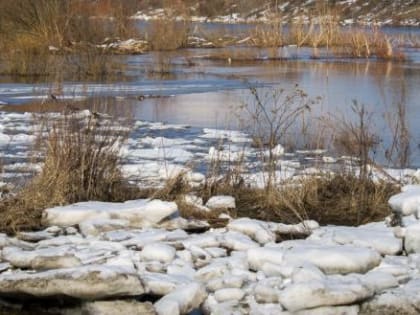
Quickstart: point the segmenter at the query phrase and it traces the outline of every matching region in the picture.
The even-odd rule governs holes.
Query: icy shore
[[[315,221],[305,221],[298,225],[288,225],[245,218],[231,219],[225,228],[209,229],[201,233],[192,233],[185,227],[199,224],[179,217],[176,203],[145,200],[130,201],[122,204],[89,202],[44,210],[45,223],[51,225],[41,232],[23,232],[14,237],[0,234],[1,261],[0,266],[0,296],[3,305],[23,305],[29,301],[36,302],[47,312],[52,301],[61,301],[61,307],[53,309],[60,314],[110,314],[116,310],[130,314],[187,314],[195,310],[197,314],[391,314],[398,312],[405,314],[416,314],[420,306],[420,237],[418,237],[420,208],[420,186],[404,187],[402,193],[391,198],[390,203],[394,212],[402,215],[402,227],[389,227],[386,222],[377,222],[357,227],[319,226]],[[297,232],[306,233],[308,238],[282,241],[280,235]]]

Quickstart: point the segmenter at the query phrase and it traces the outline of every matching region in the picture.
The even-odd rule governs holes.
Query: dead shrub
[[[319,99],[311,99],[297,84],[293,89],[289,90],[283,89],[271,89],[265,90],[252,87],[250,89],[251,96],[249,101],[244,103],[240,106],[237,115],[243,126],[251,135],[254,141],[254,145],[259,149],[258,158],[262,166],[262,170],[268,174],[266,185],[267,192],[271,189],[275,181],[275,177],[278,157],[281,153],[275,152],[279,145],[286,143],[286,136],[291,129],[296,126],[299,119],[315,105],[319,102]]]
[[[340,117],[332,116],[329,121],[330,127],[334,136],[333,141],[334,150],[338,153],[344,154],[353,157],[360,168],[360,177],[364,182],[369,176],[370,164],[374,164],[374,158],[375,150],[380,142],[380,137],[373,132],[373,113],[368,111],[365,106],[354,101],[351,108],[353,116]]]

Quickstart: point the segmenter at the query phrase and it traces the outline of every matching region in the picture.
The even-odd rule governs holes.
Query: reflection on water
[[[312,119],[329,112],[350,117],[350,108],[353,100],[366,105],[369,111],[374,113],[374,128],[387,145],[392,142],[389,118],[399,114],[398,104],[405,105],[405,121],[412,139],[412,157],[416,164],[420,166],[420,156],[418,146],[420,142],[420,108],[419,98],[420,76],[420,50],[410,49],[406,52],[411,61],[402,63],[360,59],[311,59],[311,50],[289,47],[278,53],[299,56],[289,60],[229,62],[223,59],[211,60],[203,58],[218,50],[212,49],[196,49],[171,52],[164,56],[152,54],[128,57],[124,59],[128,81],[112,82],[99,82],[21,83],[3,77],[0,81],[0,102],[18,104],[29,100],[43,98],[53,91],[59,98],[89,96],[103,96],[116,97],[118,106],[130,105],[134,107],[135,116],[139,119],[174,123],[189,124],[194,126],[238,128],[238,119],[233,114],[232,109],[248,101],[249,94],[248,87],[256,83],[260,83],[262,89],[269,87],[289,89],[297,84],[312,97],[322,96],[322,103],[314,109]]]

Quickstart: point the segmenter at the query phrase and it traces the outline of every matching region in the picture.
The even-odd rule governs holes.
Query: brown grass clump
[[[227,194],[235,197],[237,205],[235,216],[240,217],[249,217],[264,220],[286,223],[298,223],[306,219],[312,219],[317,221],[321,224],[332,224],[352,226],[382,220],[391,213],[387,202],[392,195],[398,192],[398,187],[390,183],[368,180],[362,183],[359,178],[351,174],[324,175],[302,179],[301,181],[270,188],[249,188],[244,186],[238,189],[232,186],[219,187],[217,194]]]
[[[94,114],[88,117],[82,117],[77,114],[69,114],[55,120],[51,125],[46,125],[48,132],[48,139],[39,138],[39,150],[43,150],[45,154],[45,161],[41,172],[32,179],[15,197],[4,200],[0,205],[0,210],[3,219],[0,226],[1,230],[11,232],[23,229],[35,229],[41,226],[41,216],[42,210],[48,207],[89,200],[118,201],[129,199],[136,191],[124,181],[119,167],[120,163],[118,154],[121,146],[128,134],[128,129],[113,125],[110,121]]]
[[[390,197],[398,191],[397,187],[391,183],[379,182],[375,182],[369,179],[362,182],[359,177],[349,174],[342,173],[337,175],[329,176],[324,175],[319,177],[303,180],[298,187],[281,189],[279,197],[279,207],[272,211],[281,217],[283,211],[290,216],[292,214],[300,214],[307,218],[316,220],[321,224],[356,225],[382,220],[391,213],[387,202]]]

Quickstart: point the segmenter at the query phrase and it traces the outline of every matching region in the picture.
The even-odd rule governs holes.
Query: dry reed
[[[89,200],[116,201],[122,201],[134,196],[136,190],[125,181],[120,170],[119,151],[130,130],[115,124],[96,113],[86,117],[82,116],[78,113],[70,113],[55,119],[51,123],[47,120],[36,121],[38,125],[43,125],[37,142],[39,146],[36,150],[44,153],[45,159],[41,172],[37,175],[20,191],[10,198],[3,200],[0,204],[0,209],[3,219],[0,227],[2,231],[13,232],[23,229],[35,229],[41,227],[41,216],[42,210],[48,207]],[[42,135],[45,130],[49,131],[46,140]]]

